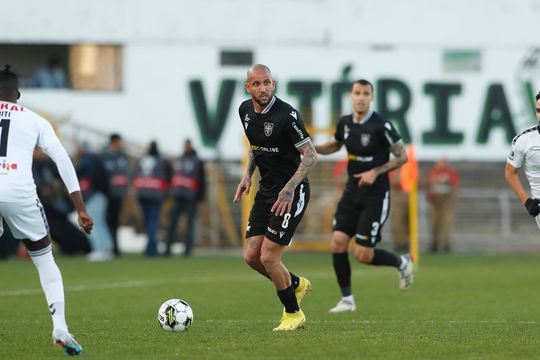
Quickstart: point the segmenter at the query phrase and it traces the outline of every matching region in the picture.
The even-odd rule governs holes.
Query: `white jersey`
[[[45,119],[22,106],[14,103],[0,101],[0,202],[35,202],[37,197],[36,188],[32,173],[33,150],[38,146],[56,163],[61,177],[69,192],[70,193],[80,190],[79,183],[72,163],[66,151],[55,134],[51,125]]]
[[[513,139],[512,144],[512,149],[507,161],[509,164],[516,168],[524,167],[524,172],[529,183],[532,196],[535,198],[540,198],[540,126],[536,125],[524,130]]]

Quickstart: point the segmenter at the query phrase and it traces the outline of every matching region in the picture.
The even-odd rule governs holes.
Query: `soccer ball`
[[[157,315],[158,322],[163,329],[167,331],[178,332],[186,331],[193,323],[193,311],[189,304],[183,300],[179,299],[171,299],[164,302],[160,307],[158,311],[158,317]]]

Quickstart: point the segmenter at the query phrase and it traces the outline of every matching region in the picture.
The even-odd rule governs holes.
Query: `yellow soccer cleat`
[[[312,291],[312,287],[310,282],[307,278],[301,277],[299,277],[299,285],[295,290],[295,294],[297,301],[297,302],[300,307],[300,304],[305,295]]]
[[[304,313],[300,310],[294,313],[290,313],[284,312],[280,322],[279,326],[273,329],[273,331],[291,331],[295,330],[299,328],[303,328],[306,320]]]

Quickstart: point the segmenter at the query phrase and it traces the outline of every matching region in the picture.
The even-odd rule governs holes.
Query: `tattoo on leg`
[[[248,239],[247,240],[247,244],[249,248],[253,249],[257,249],[258,247],[257,241],[253,240],[255,239],[250,238]]]

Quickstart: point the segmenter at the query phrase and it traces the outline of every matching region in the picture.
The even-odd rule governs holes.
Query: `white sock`
[[[53,258],[51,244],[49,246],[43,249],[35,251],[29,251],[29,254],[39,274],[41,285],[45,295],[51,314],[54,328],[68,331],[67,325],[65,320],[64,305],[64,292],[62,278],[60,271]]]
[[[354,296],[353,295],[349,295],[349,296],[342,297],[342,301],[343,300],[349,303],[354,304],[355,304]]]

